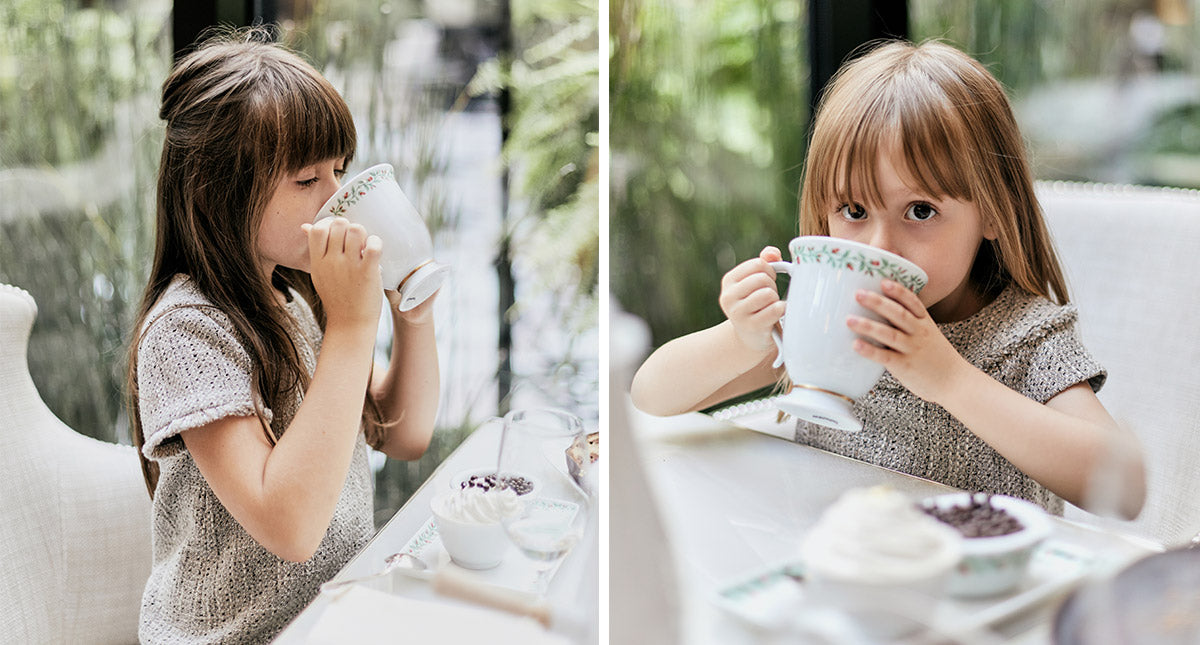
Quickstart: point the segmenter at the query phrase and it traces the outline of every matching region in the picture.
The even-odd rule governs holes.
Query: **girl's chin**
[[[276,267],[301,271],[305,273],[311,273],[311,264],[306,256],[302,261],[282,262],[278,263]]]

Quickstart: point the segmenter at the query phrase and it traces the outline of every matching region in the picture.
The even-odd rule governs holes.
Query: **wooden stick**
[[[437,572],[432,579],[432,588],[436,593],[519,615],[532,617],[546,628],[551,627],[551,612],[549,606],[543,601],[528,598],[527,595],[478,582],[462,572],[448,567]]]

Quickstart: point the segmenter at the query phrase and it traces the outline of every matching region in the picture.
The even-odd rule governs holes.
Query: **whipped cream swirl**
[[[957,531],[924,513],[906,496],[890,488],[879,486],[848,491],[824,512],[805,542],[803,549],[807,566],[815,575],[838,579],[877,583],[889,583],[919,580],[945,572],[956,564],[961,556],[962,538]]]
[[[523,505],[517,494],[510,489],[495,488],[486,490],[475,488],[466,488],[448,494],[440,498],[438,511],[442,516],[455,521],[466,523],[490,524],[521,514]]]

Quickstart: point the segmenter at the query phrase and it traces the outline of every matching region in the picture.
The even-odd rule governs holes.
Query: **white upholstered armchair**
[[[134,448],[94,440],[67,427],[44,404],[29,374],[25,351],[37,309],[33,298],[22,290],[0,283],[0,578],[0,641],[18,643],[136,643],[140,596],[151,567],[149,502]]]
[[[1109,372],[1108,382],[1098,395],[1113,416],[1135,433],[1144,447],[1147,476],[1147,500],[1140,517],[1127,528],[1169,546],[1185,543],[1200,530],[1200,264],[1200,191],[1059,182],[1038,184],[1039,196],[1068,280],[1072,300],[1080,310],[1080,330],[1085,344]],[[1089,519],[1086,513],[1069,508],[1068,517]]]

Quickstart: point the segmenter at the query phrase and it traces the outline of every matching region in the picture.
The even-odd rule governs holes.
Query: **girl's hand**
[[[739,340],[748,349],[756,354],[765,356],[775,348],[770,332],[781,318],[786,304],[780,300],[775,280],[776,274],[767,262],[782,260],[779,249],[769,246],[763,249],[759,257],[743,262],[732,269],[722,278],[719,302],[722,310],[730,321]]]
[[[397,290],[385,290],[384,293],[388,300],[390,307],[399,317],[401,321],[410,326],[422,325],[431,323],[433,319],[433,303],[441,289],[438,290],[420,304],[407,311],[399,311],[399,306],[402,302],[402,295]]]
[[[364,228],[341,217],[329,217],[312,224],[303,224],[302,228],[308,236],[310,260],[310,272],[314,286],[323,303],[329,326],[350,325],[363,325],[374,329],[378,323],[383,291],[379,267],[379,261],[382,244],[380,238],[367,234]]]
[[[883,317],[890,325],[857,316],[849,316],[847,326],[858,334],[883,346],[878,347],[860,338],[854,342],[854,350],[859,354],[886,367],[898,381],[922,399],[936,403],[961,372],[961,368],[969,365],[941,332],[916,295],[896,282],[886,279],[882,284],[882,294],[860,289],[855,296],[858,303]]]

